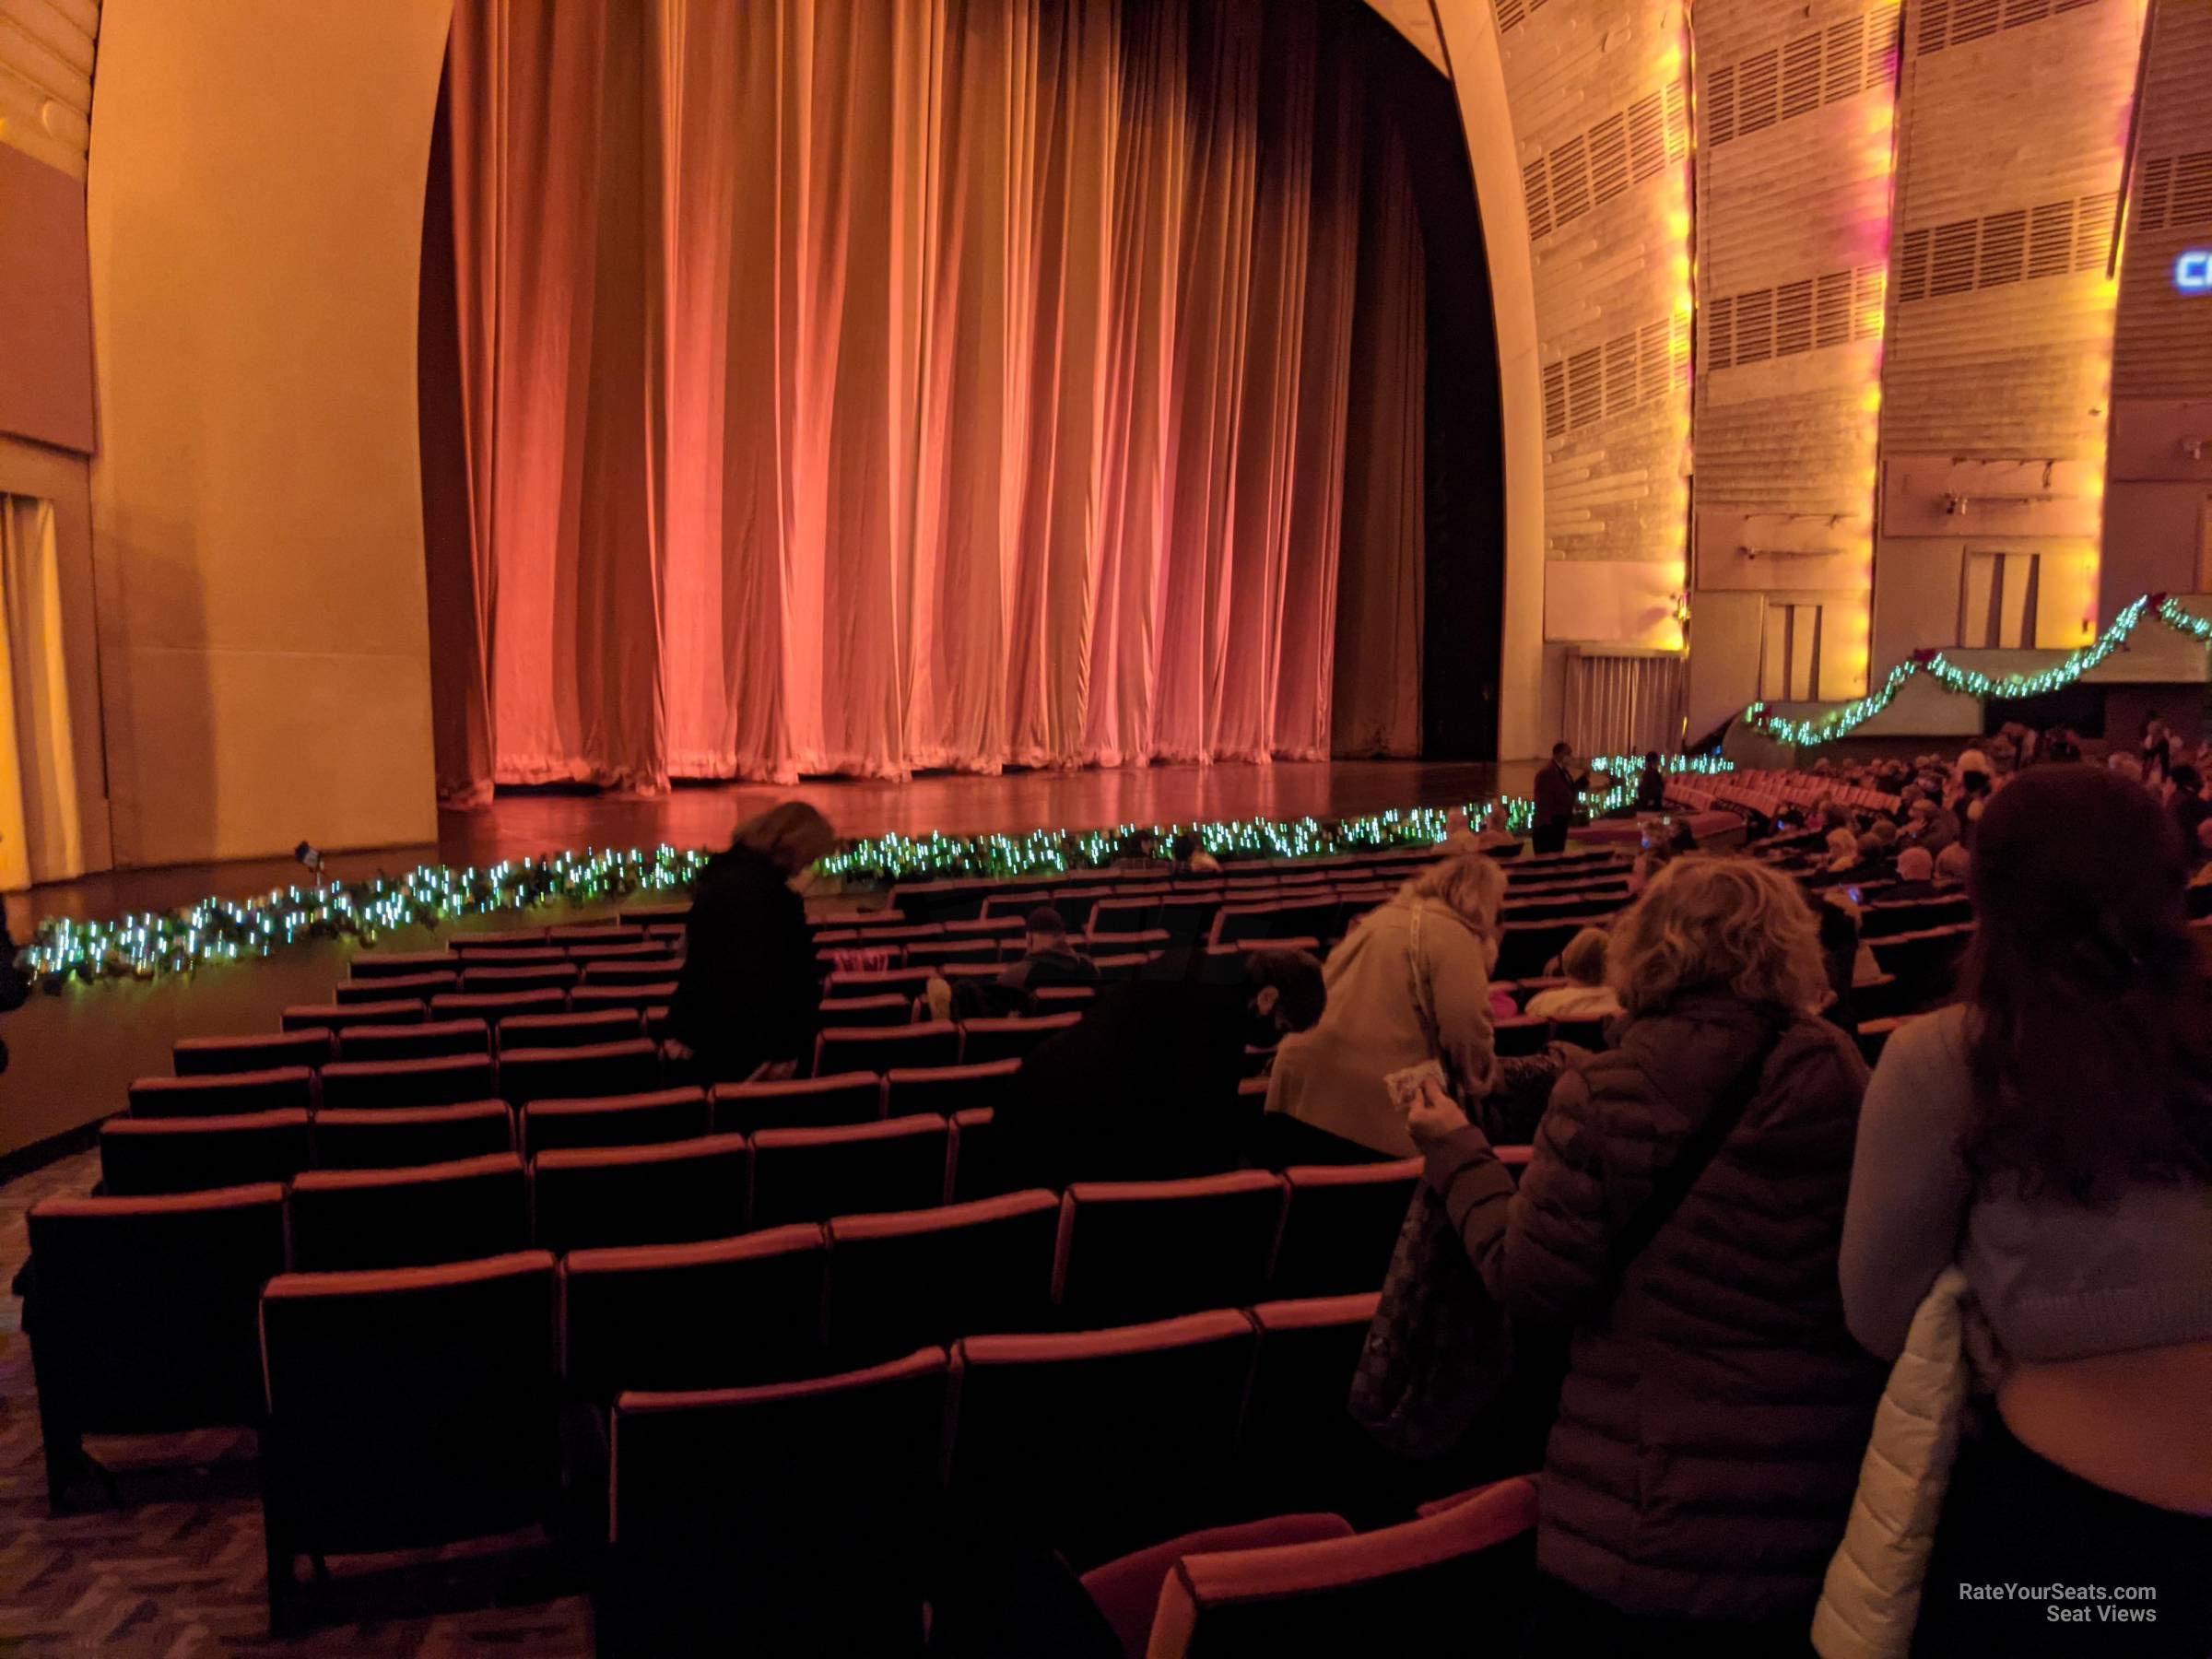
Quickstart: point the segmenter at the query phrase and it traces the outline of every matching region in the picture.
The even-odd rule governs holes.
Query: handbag
[[[1516,1351],[1531,1348],[1534,1331],[1516,1342],[1512,1321],[1490,1292],[1440,1195],[1424,1180],[1410,1203],[1353,1378],[1347,1403],[1351,1417],[1384,1449],[1408,1458],[1429,1458],[1452,1451],[1515,1375]],[[1603,1298],[1586,1319],[1608,1307],[1626,1272],[1675,1212],[1746,1112],[1783,1030],[1771,1022],[1753,1056],[1691,1134],[1608,1248]]]

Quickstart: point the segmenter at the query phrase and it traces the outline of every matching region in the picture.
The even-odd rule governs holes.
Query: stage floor
[[[898,782],[818,780],[789,786],[744,783],[681,786],[667,795],[645,798],[567,791],[504,793],[481,810],[441,811],[438,843],[330,854],[328,871],[343,879],[401,871],[421,863],[478,865],[586,847],[723,846],[735,824],[782,799],[801,798],[821,808],[843,836],[1014,833],[1041,828],[1093,829],[1123,824],[1357,816],[1395,807],[1456,805],[1502,788],[1525,794],[1536,767],[1531,760],[1503,764],[1375,760],[1017,771],[992,777],[943,773]],[[211,896],[238,898],[305,877],[298,864],[279,859],[112,872],[6,896],[6,914],[19,942],[42,917],[103,919],[137,911],[165,911]]]

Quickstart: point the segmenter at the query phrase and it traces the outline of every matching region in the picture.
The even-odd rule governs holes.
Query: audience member
[[[1572,1326],[1571,1351],[1540,1488],[1538,1607],[1522,1652],[1544,1655],[1646,1652],[1759,1656],[1806,1652],[1810,1612],[1843,1526],[1883,1375],[1844,1329],[1836,1265],[1864,1067],[1851,1041],[1809,1012],[1825,992],[1812,912],[1787,877],[1750,860],[1699,855],[1673,863],[1615,927],[1610,976],[1628,1010],[1606,1052],[1583,1057],[1556,1087],[1518,1188],[1454,1101],[1431,1091],[1414,1106],[1407,1126],[1490,1292],[1512,1317]]]
[[[2178,763],[2171,768],[2168,777],[2172,794],[2168,806],[2183,831],[2184,847],[2194,849],[2198,827],[2212,816],[2212,804],[2205,800],[2203,779],[2195,767],[2188,763]]]
[[[1621,1012],[1620,999],[1606,982],[1607,934],[1600,927],[1585,927],[1573,937],[1561,954],[1560,966],[1570,983],[1542,990],[1530,998],[1524,1010],[1528,1015],[1557,1019],[1607,1018]]]
[[[730,847],[709,862],[694,883],[684,963],[670,1010],[672,1033],[679,1049],[689,1053],[707,1081],[741,1081],[762,1074],[788,1073],[813,1053],[819,997],[812,939],[795,881],[835,845],[835,831],[812,806],[792,800],[738,826]]]
[[[2159,1618],[2126,1652],[2201,1655],[2212,1636],[2212,989],[2185,924],[2182,840],[2155,800],[2107,772],[2069,765],[2026,773],[1991,804],[1972,861],[1971,888],[1978,924],[1965,968],[1962,1002],[1902,1027],[1886,1046],[1860,1121],[1841,1271],[1844,1305],[1859,1340],[1886,1358],[1902,1351],[1915,1312],[1944,1268],[1957,1263],[2001,1351],[1994,1402],[1960,1442],[1920,1603],[1914,1653],[2024,1655],[2085,1652],[2080,1630],[2047,1621],[2042,1606],[1967,1599],[1974,1586],[1997,1583],[2149,1586]]]
[[[1887,902],[1929,898],[1936,895],[1936,860],[1924,846],[1915,845],[1905,848],[1899,853],[1895,865],[1897,880],[1876,895],[1880,901]]]
[[[1345,1162],[1408,1157],[1414,1149],[1383,1078],[1391,1073],[1434,1059],[1461,1096],[1477,1101],[1489,1094],[1496,1079],[1488,978],[1498,951],[1498,915],[1506,880],[1495,860],[1481,856],[1445,857],[1406,882],[1391,900],[1360,919],[1327,959],[1327,1008],[1311,1032],[1284,1041],[1271,1075],[1263,1142],[1270,1164]]]
[[[1937,854],[1935,862],[1936,882],[1939,890],[1950,891],[1963,887],[1968,879],[1971,865],[1971,854],[1964,843],[1954,843]]]
[[[1646,753],[1636,784],[1635,809],[1641,813],[1654,813],[1665,810],[1666,780],[1657,751]]]
[[[1287,1034],[1306,1030],[1321,1017],[1325,993],[1320,963],[1300,952],[1257,951],[1246,959],[1247,982],[1223,986],[1179,980],[1143,980],[1109,985],[1081,1022],[1042,1043],[1023,1061],[1010,1095],[994,1119],[999,1173],[1008,1187],[1062,1187],[1073,1181],[1159,1180],[1221,1172],[1242,1163],[1254,1126],[1238,1094],[1247,1047],[1272,1047]]]
[[[1220,875],[1222,866],[1218,859],[1205,849],[1199,837],[1194,831],[1183,830],[1176,836],[1171,844],[1172,863],[1177,873],[1190,875]]]
[[[1057,909],[1046,904],[1031,910],[1026,920],[1025,954],[998,974],[998,983],[1032,992],[1050,986],[1096,983],[1099,977],[1095,964],[1071,943],[1065,920]]]
[[[2147,712],[2138,744],[2142,780],[2147,783],[2163,782],[2171,772],[2172,740],[2171,730],[2156,709]]]
[[[1960,826],[1957,815],[1935,800],[1924,795],[1912,803],[1907,826],[1899,838],[1901,841],[1925,849],[1932,856],[1960,839]]]
[[[1535,781],[1532,850],[1538,854],[1563,852],[1580,792],[1586,789],[1590,779],[1586,771],[1578,776],[1571,768],[1572,751],[1569,744],[1562,741],[1554,744],[1547,764],[1539,771]]]

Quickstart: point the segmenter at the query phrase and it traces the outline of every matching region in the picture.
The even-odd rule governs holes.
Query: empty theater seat
[[[312,1170],[299,1176],[292,1185],[289,1208],[293,1268],[305,1272],[408,1267],[491,1256],[529,1245],[528,1197],[522,1161],[513,1152],[504,1152],[449,1162],[395,1169]]]
[[[200,1077],[140,1078],[132,1084],[127,1094],[131,1115],[147,1117],[231,1115],[312,1107],[316,1101],[316,1074],[303,1066],[287,1066],[254,1072]]]
[[[309,1113],[302,1109],[226,1116],[152,1118],[115,1117],[100,1124],[101,1183],[107,1194],[143,1195],[175,1194],[288,1180],[309,1165]]]
[[[502,1047],[499,1066],[500,1095],[518,1104],[535,1100],[569,1100],[638,1093],[654,1089],[661,1080],[658,1047],[643,1036],[629,1041],[564,1048],[512,1050]]]
[[[677,985],[673,971],[658,981],[589,982],[579,986],[570,994],[569,1006],[579,1014],[623,1007],[642,1013],[656,1006],[665,1006],[673,999]]]
[[[580,970],[563,958],[550,962],[523,965],[481,966],[476,959],[465,965],[461,976],[461,991],[467,994],[503,994],[551,990],[565,992],[579,981]]]
[[[976,1336],[954,1349],[948,1479],[957,1515],[985,1534],[1001,1525],[1026,1543],[1042,1543],[1063,1551],[1079,1571],[1168,1534],[1224,1518],[1218,1511],[1230,1500],[1223,1483],[1253,1354],[1253,1327],[1239,1312],[1220,1310],[1148,1324],[1062,1335]]]
[[[886,1075],[886,1115],[893,1117],[932,1112],[946,1117],[979,1109],[994,1110],[1003,1101],[1019,1070],[1019,1060],[1005,1059],[982,1064],[912,1069],[900,1068]]]
[[[317,1029],[336,1032],[352,1026],[418,1023],[425,1018],[424,1003],[417,997],[394,997],[373,1001],[322,1005],[300,1005],[285,1007],[280,1016],[281,1029],[287,1032]]]
[[[933,1022],[902,1027],[824,1029],[818,1036],[813,1070],[818,1077],[857,1072],[885,1073],[896,1067],[950,1065],[960,1059],[960,1030],[949,1022]]]
[[[326,1028],[309,1029],[275,1034],[181,1038],[172,1046],[172,1072],[178,1077],[215,1076],[298,1066],[319,1067],[332,1058],[332,1039]]]
[[[312,1132],[315,1165],[326,1169],[389,1169],[453,1161],[515,1150],[513,1112],[503,1101],[487,1100],[446,1106],[371,1110],[325,1110],[313,1114]]]
[[[641,1017],[633,1009],[614,1008],[552,1014],[513,1016],[502,1020],[497,1034],[498,1048],[502,1057],[511,1050],[567,1049],[634,1040],[643,1035]]]
[[[1500,1057],[1523,1056],[1541,1053],[1550,1040],[1550,1025],[1548,1020],[1541,1017],[1523,1015],[1496,1020],[1493,1026],[1494,1051]]]
[[[770,1082],[718,1085],[713,1091],[713,1120],[715,1133],[750,1133],[759,1129],[817,1127],[873,1122],[883,1116],[883,1084],[870,1073],[847,1074]]]
[[[1289,1196],[1269,1283],[1270,1293],[1279,1298],[1333,1296],[1375,1289],[1382,1284],[1419,1180],[1422,1160],[1415,1158],[1390,1163],[1292,1167],[1283,1171]]]
[[[447,1266],[375,1273],[295,1273],[275,1278],[262,1299],[262,1327],[268,1416],[260,1459],[271,1624],[279,1634],[292,1627],[300,1591],[293,1558],[422,1547],[522,1528],[548,1519],[559,1489],[559,1447],[556,1426],[554,1262],[544,1252],[525,1252]]]
[[[566,994],[556,989],[479,994],[459,993],[432,996],[429,1006],[429,1018],[440,1019],[477,1018],[495,1027],[509,1017],[562,1012],[568,1006]]]
[[[1157,1182],[1074,1183],[1063,1200],[1054,1293],[1068,1324],[1102,1327],[1206,1309],[1246,1305],[1262,1295],[1282,1212],[1284,1189],[1279,1178],[1265,1171],[1241,1171],[1221,1175]]]
[[[264,1410],[254,1320],[261,1287],[285,1265],[284,1188],[272,1182],[185,1195],[162,1197],[55,1197],[42,1200],[29,1212],[28,1241],[36,1266],[24,1308],[43,1432],[49,1501],[60,1509],[73,1481],[82,1434],[164,1433],[194,1428],[254,1424]]]
[[[951,1153],[953,1175],[948,1202],[961,1203],[996,1195],[1006,1189],[1006,1181],[999,1164],[994,1129],[994,1113],[992,1108],[972,1108],[959,1112],[951,1119]]]
[[[389,1026],[369,1025],[351,1028],[337,1035],[337,1058],[345,1062],[378,1062],[435,1058],[455,1055],[483,1055],[489,1053],[489,1030],[481,1018],[462,1018]]]
[[[334,987],[333,999],[340,1006],[371,1002],[408,1000],[422,1002],[437,994],[457,991],[459,975],[456,969],[376,979],[358,979],[343,982]]]
[[[751,1226],[767,1227],[793,1221],[823,1220],[838,1213],[917,1209],[944,1202],[949,1125],[935,1117],[912,1117],[853,1125],[815,1129],[763,1130],[753,1137]]]
[[[875,1362],[967,1335],[1043,1329],[1051,1318],[1052,1265],[1058,1227],[1059,1199],[1048,1191],[1030,1191],[968,1204],[909,1212],[843,1216],[830,1221],[832,1278],[827,1336],[834,1362],[854,1366]]]
[[[1325,1508],[1349,1513],[1396,1514],[1405,1512],[1415,1492],[1401,1489],[1403,1467],[1380,1451],[1347,1416],[1345,1404],[1379,1300],[1378,1289],[1358,1295],[1263,1302],[1251,1311],[1259,1334],[1258,1352],[1241,1430],[1239,1453],[1241,1484],[1265,1508]]]
[[[631,1146],[670,1142],[703,1136],[711,1130],[706,1093],[696,1087],[594,1099],[535,1100],[523,1109],[524,1147],[530,1155],[557,1148]]]
[[[354,981],[407,977],[434,972],[459,972],[460,958],[447,951],[412,953],[364,952],[354,956],[348,965],[348,976]]]
[[[1351,1536],[1354,1529],[1344,1518],[1328,1512],[1281,1515],[1191,1533],[1117,1559],[1083,1575],[1082,1587],[1110,1624],[1129,1659],[1145,1659],[1163,1582],[1185,1556],[1271,1547]]]
[[[743,1135],[720,1135],[661,1146],[549,1151],[533,1158],[531,1168],[535,1239],[540,1246],[560,1253],[588,1247],[685,1242],[732,1236],[744,1230],[748,1147]]]
[[[322,1074],[322,1104],[330,1109],[365,1109],[458,1104],[494,1097],[492,1061],[484,1054],[455,1054],[410,1060],[340,1062],[325,1067]]]
[[[664,983],[675,982],[682,969],[682,958],[664,952],[646,954],[596,957],[583,962],[582,984],[582,988]]]
[[[914,1005],[912,997],[900,992],[877,995],[839,998],[825,998],[819,1006],[819,1022],[826,1028],[903,1026],[912,1022]]]
[[[732,1387],[813,1373],[820,1369],[820,1326],[828,1255],[824,1230],[818,1224],[799,1224],[740,1236],[692,1243],[572,1251],[562,1263],[564,1372],[571,1394],[607,1406],[621,1390]]]
[[[1165,1578],[1147,1651],[1151,1659],[1184,1659],[1204,1654],[1363,1652],[1371,1649],[1377,1630],[1432,1630],[1451,1628],[1477,1608],[1485,1625],[1504,1633],[1523,1624],[1535,1578],[1535,1481],[1524,1477],[1496,1483],[1440,1513],[1350,1537],[1215,1554],[1184,1554]]]
[[[922,1646],[924,1570],[938,1546],[937,1450],[945,1408],[947,1355],[935,1347],[875,1369],[803,1382],[712,1392],[623,1394],[614,1410],[608,1569],[596,1613],[599,1640],[611,1653],[661,1653],[694,1650],[703,1630],[742,1639],[747,1652],[872,1654],[918,1652]]]
[[[963,1021],[961,1055],[968,1063],[978,1064],[1012,1059],[1018,1062],[1041,1043],[1079,1023],[1082,1016],[1078,1010],[1030,1018],[984,1018]]]

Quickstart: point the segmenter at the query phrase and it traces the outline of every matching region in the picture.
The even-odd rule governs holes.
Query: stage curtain
[[[86,871],[65,661],[54,511],[51,501],[0,494],[0,888],[17,891],[33,884],[73,879]]]
[[[1356,556],[1393,564],[1358,582],[1418,599],[1419,458],[1358,451],[1419,441],[1419,335],[1365,326],[1361,308],[1419,315],[1418,224],[1372,199],[1409,189],[1368,29],[1334,0],[458,0],[426,216],[423,428],[441,796],[478,801],[497,783],[572,780],[650,791],[676,777],[903,776],[909,770],[1319,756],[1328,751],[1346,663],[1390,665],[1418,699],[1418,638],[1338,646],[1344,537],[1356,512],[1382,521],[1394,488],[1407,535],[1356,524]]]

